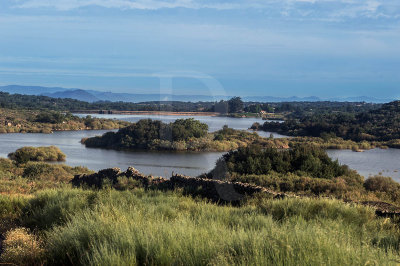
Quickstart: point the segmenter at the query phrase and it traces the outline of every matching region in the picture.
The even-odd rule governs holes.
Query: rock
[[[142,175],[138,170],[133,167],[128,167],[128,168],[125,173],[126,173],[126,176],[129,177],[140,176]]]
[[[360,204],[374,208],[377,216],[388,217],[400,216],[400,208],[396,206],[385,202],[375,201],[364,201]]]
[[[116,184],[118,180],[117,180],[119,175],[121,174],[121,169],[119,168],[108,168],[110,169],[105,169],[101,170],[97,173],[88,175],[76,175],[71,182],[74,186],[80,186],[84,185],[89,187],[93,187],[100,188],[103,186],[105,179],[113,184]]]

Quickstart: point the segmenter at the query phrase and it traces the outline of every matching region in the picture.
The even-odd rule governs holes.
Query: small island
[[[263,146],[272,146],[280,148],[288,148],[288,140],[283,140],[262,138],[257,133],[253,133],[232,129],[225,126],[220,130],[215,132],[209,133],[207,124],[202,123],[192,118],[187,119],[179,119],[171,123],[162,123],[164,122],[148,119],[143,119],[127,127],[121,129],[117,132],[108,132],[100,136],[90,138],[82,139],[82,143],[87,147],[112,149],[121,150],[158,150],[181,151],[227,151],[236,149],[240,147],[245,147],[251,144],[257,144]]]

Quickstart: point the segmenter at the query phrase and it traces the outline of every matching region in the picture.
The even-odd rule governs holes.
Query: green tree
[[[215,103],[212,109],[214,112],[218,112],[219,113],[224,114],[228,113],[228,102],[223,100],[220,101]]]
[[[240,112],[242,111],[244,106],[243,102],[240,97],[232,97],[228,102],[228,107],[229,113],[235,113]]]

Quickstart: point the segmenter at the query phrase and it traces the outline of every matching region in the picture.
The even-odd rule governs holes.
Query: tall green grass
[[[24,226],[30,227],[33,229],[37,229],[42,230],[50,228],[55,225],[64,224],[71,215],[74,215],[76,212],[88,209],[93,204],[94,204],[97,193],[92,191],[86,190],[88,191],[72,190],[67,188],[63,190],[51,190],[38,194],[37,196],[30,200],[26,207],[24,212],[21,216]]]
[[[166,192],[137,190],[120,192],[112,190],[92,191],[85,191],[77,189],[65,189],[61,191],[47,191],[39,193],[27,206],[29,215],[22,219],[22,224],[45,234],[46,262],[52,264],[113,265],[135,265],[139,264],[162,265],[229,265],[233,264],[276,265],[362,265],[368,264],[395,265],[399,260],[398,248],[400,234],[397,228],[390,220],[376,218],[372,209],[360,206],[352,206],[335,200],[323,199],[287,199],[283,200],[253,199],[239,207],[221,206],[202,200],[182,196],[179,192]]]
[[[28,199],[27,197],[19,196],[9,196],[1,195],[0,193],[0,234],[4,233],[13,226],[14,226],[15,222],[20,218],[23,213],[23,209],[25,208],[28,203]]]

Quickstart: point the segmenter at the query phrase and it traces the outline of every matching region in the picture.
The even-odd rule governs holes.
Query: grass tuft
[[[4,250],[0,258],[1,261],[8,264],[25,265],[39,265],[43,258],[44,252],[39,241],[25,228],[15,228],[5,234],[5,238],[3,242],[3,246]]]

